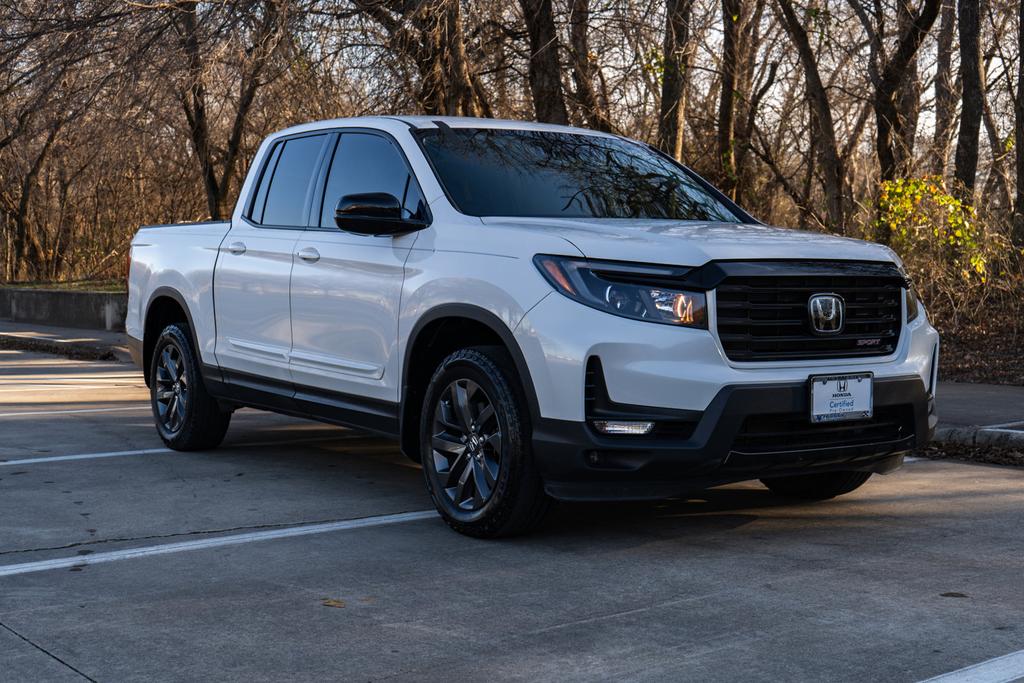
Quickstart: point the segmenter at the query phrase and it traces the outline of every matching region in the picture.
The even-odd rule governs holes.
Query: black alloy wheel
[[[440,487],[451,502],[459,509],[471,512],[482,509],[493,494],[500,471],[502,452],[502,433],[491,399],[477,383],[468,379],[456,379],[445,388],[435,410],[432,431],[431,454]]]
[[[164,347],[157,361],[154,379],[156,384],[155,395],[157,418],[168,435],[173,437],[180,431],[184,424],[190,401],[190,389],[181,350],[172,342]]]
[[[479,346],[454,351],[439,364],[426,388],[420,419],[420,451],[426,484],[436,507],[447,524],[460,533],[480,538],[491,538],[523,533],[539,525],[551,504],[533,458],[529,409],[512,360],[504,348],[493,346]]]
[[[152,409],[158,433],[168,448],[185,451],[209,449],[217,446],[222,442],[231,420],[231,408],[223,406],[206,391],[190,329],[185,323],[174,323],[165,327],[155,342],[150,363],[150,388]]]

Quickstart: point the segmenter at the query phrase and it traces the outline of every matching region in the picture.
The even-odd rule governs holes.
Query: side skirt
[[[399,404],[342,393],[296,386],[292,383],[219,368],[204,363],[202,372],[207,391],[217,399],[235,407],[250,407],[372,432],[391,438],[398,438],[400,434]]]

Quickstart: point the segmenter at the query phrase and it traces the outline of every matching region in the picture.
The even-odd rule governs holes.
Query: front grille
[[[836,274],[828,273],[828,266],[812,274],[776,275],[731,275],[724,278],[716,289],[717,330],[726,355],[733,361],[772,361],[882,356],[894,353],[898,345],[901,329],[903,280],[895,270],[866,274],[857,273],[852,267],[835,264]],[[845,326],[839,334],[818,337],[812,330],[808,308],[809,297],[822,293],[839,294],[845,302]]]
[[[732,451],[749,454],[779,452],[787,452],[889,443],[911,437],[914,431],[912,406],[904,405],[879,407],[871,419],[846,422],[810,423],[807,413],[752,415],[746,418],[733,444]]]

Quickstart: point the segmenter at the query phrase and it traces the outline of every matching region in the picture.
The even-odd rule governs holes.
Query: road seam
[[[64,660],[42,647],[4,623],[0,622],[0,627],[26,643],[80,676],[84,679],[93,683],[97,683],[96,679],[94,679],[73,666]]]

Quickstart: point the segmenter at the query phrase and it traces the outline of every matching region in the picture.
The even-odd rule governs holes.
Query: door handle
[[[306,247],[298,251],[296,255],[303,260],[310,263],[316,263],[320,258],[320,254],[317,249],[310,247]]]
[[[246,247],[244,243],[240,242],[232,242],[228,247],[229,253],[236,255],[243,255],[246,251]]]

